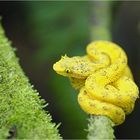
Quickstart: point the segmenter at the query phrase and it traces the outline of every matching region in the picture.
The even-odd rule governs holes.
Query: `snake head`
[[[57,73],[63,76],[72,77],[81,79],[85,79],[88,76],[92,69],[92,67],[91,63],[87,57],[88,56],[81,56],[69,57],[66,55],[64,56],[62,56],[60,60],[53,65],[53,68],[56,72]]]
[[[68,65],[67,67],[67,63],[69,60],[69,58],[66,54],[65,56],[61,56],[61,59],[53,65],[53,68],[56,72],[57,73],[63,76],[68,76],[69,71],[70,72],[68,68],[67,69]]]

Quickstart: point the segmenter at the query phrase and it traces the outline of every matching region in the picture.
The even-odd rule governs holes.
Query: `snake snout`
[[[61,67],[62,66],[58,63],[60,62],[56,62],[53,66],[53,70],[57,72],[55,73],[61,74],[59,75],[64,75],[65,68]]]

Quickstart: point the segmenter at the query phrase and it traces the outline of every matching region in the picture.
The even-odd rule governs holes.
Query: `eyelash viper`
[[[69,77],[70,80],[74,88],[80,90],[78,97],[78,101],[82,109],[89,114],[98,115],[103,115],[107,116],[117,125],[123,123],[125,119],[125,115],[131,113],[134,107],[135,102],[138,97],[138,86],[134,83],[132,74],[127,64],[127,57],[125,53],[122,48],[121,48],[116,44],[112,42],[106,41],[96,41],[89,44],[86,51],[88,55],[82,56],[78,56],[72,57],[64,56],[57,62],[53,66],[53,68],[58,74]]]

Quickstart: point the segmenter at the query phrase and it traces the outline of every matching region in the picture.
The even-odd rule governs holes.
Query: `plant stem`
[[[92,1],[91,4],[92,8],[91,15],[91,24],[90,28],[91,34],[91,39],[92,41],[97,40],[111,40],[110,26],[111,18],[111,8],[110,1]],[[100,139],[115,139],[114,132],[113,128],[112,128],[114,124],[108,117],[104,116],[94,116],[92,114],[88,120],[89,121],[88,126],[88,132],[87,139],[91,140]]]
[[[28,79],[24,74],[22,70],[14,53],[14,49],[11,46],[11,44],[5,36],[4,30],[3,29],[1,25],[0,26],[0,139],[55,139],[57,140],[61,138],[58,133],[57,126],[53,123],[51,121],[51,116],[46,112],[43,109],[46,105],[45,101],[38,96],[39,93],[35,90],[34,90],[32,85],[30,84]]]

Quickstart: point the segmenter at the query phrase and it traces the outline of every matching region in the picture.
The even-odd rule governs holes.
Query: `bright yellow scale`
[[[72,57],[64,56],[57,62],[53,65],[53,69],[60,75],[67,76],[70,80],[74,88],[80,90],[78,97],[78,101],[82,109],[89,114],[98,115],[103,115],[108,117],[117,125],[123,123],[125,119],[125,115],[131,113],[134,107],[135,102],[138,97],[138,93],[139,93],[137,85],[134,83],[132,74],[127,64],[127,57],[124,51],[118,45],[108,41],[96,41],[89,44],[86,51],[88,55],[82,56],[78,56]]]

